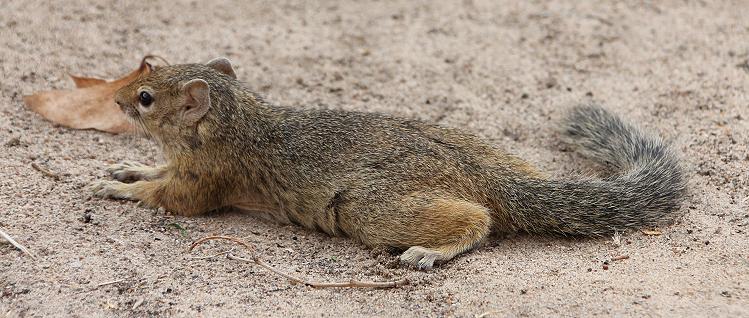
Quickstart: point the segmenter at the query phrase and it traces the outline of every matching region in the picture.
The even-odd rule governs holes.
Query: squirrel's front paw
[[[111,165],[105,169],[115,180],[127,183],[142,180],[147,179],[151,177],[153,168],[134,161],[125,161],[120,163]]]
[[[102,180],[98,180],[91,183],[90,186],[92,192],[95,197],[105,198],[124,199],[134,199],[127,189],[127,184],[117,181]]]

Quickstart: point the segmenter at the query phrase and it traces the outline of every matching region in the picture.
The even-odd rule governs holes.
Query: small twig
[[[104,286],[110,285],[126,281],[128,279],[117,279],[119,280],[115,280],[101,283],[96,286],[95,287],[94,289]]]
[[[34,260],[36,260],[36,258],[34,254],[24,246],[19,243],[1,229],[0,230],[0,236],[1,236],[9,243],[27,255]]]
[[[475,318],[483,318],[488,316],[492,314],[494,314],[500,312],[496,310],[493,310],[489,311],[476,315]]]
[[[255,252],[255,248],[242,240],[237,238],[226,236],[209,236],[200,239],[194,242],[193,242],[188,250],[188,252],[190,252],[196,247],[202,244],[207,241],[212,240],[217,240],[219,239],[232,241],[238,244],[243,246],[252,252]]]
[[[210,259],[215,258],[221,256],[226,256],[230,254],[233,250],[234,249],[230,249],[230,250],[215,254],[216,255],[202,256],[192,256],[188,258],[191,260],[199,260]]]
[[[625,260],[630,258],[629,255],[619,255],[621,256],[612,257],[611,260],[614,261]]]
[[[47,169],[42,167],[35,162],[31,163],[32,168],[33,168],[41,173],[46,176],[52,178],[57,181],[61,179],[60,175],[53,172]]]
[[[95,291],[101,287],[115,284],[127,281],[127,280],[131,278],[126,278],[122,279],[119,279],[100,283],[92,287],[87,287],[83,288],[75,293],[78,294],[87,293]]]
[[[330,288],[343,287],[366,288],[393,288],[402,286],[408,284],[408,280],[404,278],[396,281],[376,282],[366,282],[353,280],[346,282],[314,282],[298,278],[275,268],[262,260],[257,255],[253,255],[251,259],[240,257],[228,252],[226,254],[229,259],[253,263],[266,269],[278,275],[282,276],[295,283],[301,284],[315,288]],[[209,236],[196,241],[190,246],[189,251],[191,251],[200,244],[210,240],[228,240],[243,246],[253,253],[257,250],[247,243],[237,238],[225,236]]]

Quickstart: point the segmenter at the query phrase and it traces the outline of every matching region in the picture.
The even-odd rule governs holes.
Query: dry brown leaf
[[[133,130],[133,126],[128,122],[124,114],[114,102],[114,95],[117,90],[136,79],[141,75],[149,71],[151,65],[146,62],[154,56],[146,56],[142,60],[139,68],[123,77],[109,82],[95,78],[71,76],[78,88],[71,90],[57,90],[45,91],[24,97],[24,101],[28,108],[53,122],[75,129],[94,129],[114,133],[121,133]]]
[[[644,229],[640,231],[645,235],[651,236],[655,236],[662,235],[662,232],[656,229]]]
[[[77,76],[70,74],[69,75],[74,82],[77,88],[84,88],[94,86],[100,84],[106,83],[106,80],[103,79],[86,77]]]

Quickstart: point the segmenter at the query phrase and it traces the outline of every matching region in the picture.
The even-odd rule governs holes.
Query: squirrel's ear
[[[237,78],[230,61],[224,57],[219,57],[209,61],[206,65],[218,71],[235,79]]]
[[[201,79],[193,79],[182,85],[182,93],[185,98],[185,102],[183,106],[183,120],[190,122],[194,122],[202,118],[208,111],[210,107],[210,89],[207,82]]]

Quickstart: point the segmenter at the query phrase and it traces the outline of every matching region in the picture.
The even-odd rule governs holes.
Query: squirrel
[[[416,120],[401,119],[377,113],[289,108],[270,104],[239,81],[228,58],[217,58],[205,64],[150,66],[146,72],[116,93],[115,101],[140,132],[158,142],[167,164],[151,167],[129,161],[107,168],[114,180],[93,181],[91,189],[97,197],[133,200],[181,215],[192,216],[227,207],[257,212],[284,223],[293,223],[334,236],[348,236],[370,247],[386,247],[403,251],[399,258],[404,265],[426,270],[479,246],[493,231],[582,236],[600,236],[630,229],[653,226],[672,218],[685,197],[686,183],[678,157],[659,137],[651,136],[598,105],[585,104],[571,108],[561,128],[561,136],[584,156],[608,168],[600,179],[585,177],[553,180],[522,159],[500,150],[473,134]]]

